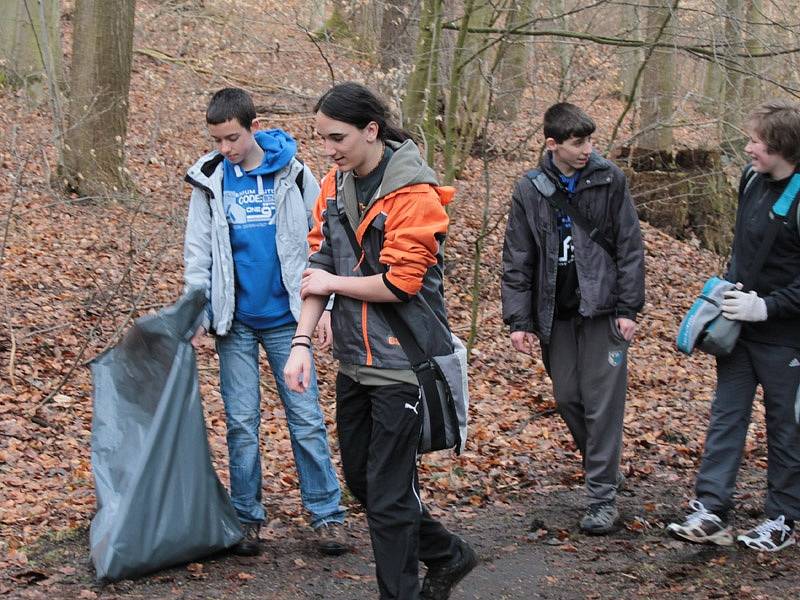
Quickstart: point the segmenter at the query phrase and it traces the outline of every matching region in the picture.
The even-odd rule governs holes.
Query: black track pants
[[[417,449],[421,426],[418,386],[407,384],[365,386],[340,373],[337,378],[337,424],[343,470],[347,485],[353,494],[366,509],[376,566],[381,599],[417,600],[419,596],[418,561],[431,565],[452,560],[457,551],[456,538],[428,513],[420,500],[417,473]]]

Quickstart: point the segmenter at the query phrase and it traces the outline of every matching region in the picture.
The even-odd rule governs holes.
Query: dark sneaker
[[[580,529],[584,532],[591,535],[604,535],[615,530],[619,514],[614,502],[600,502],[589,506],[580,522]]]
[[[420,600],[447,600],[452,590],[478,563],[478,557],[472,548],[463,540],[458,537],[459,556],[452,561],[441,565],[429,566],[422,585]]]
[[[796,543],[794,528],[786,524],[785,517],[782,515],[773,520],[768,519],[764,522],[756,527],[738,536],[737,540],[740,544],[755,550],[767,552],[776,552]]]
[[[238,543],[231,547],[231,552],[236,555],[241,556],[256,556],[260,554],[261,550],[261,541],[259,535],[261,523],[240,523],[244,537]]]
[[[694,512],[688,515],[683,523],[670,523],[667,527],[667,531],[675,538],[696,543],[713,544],[724,546],[733,545],[733,536],[731,527],[717,515],[707,510],[699,500],[693,500],[688,504]]]
[[[317,537],[317,547],[322,554],[333,556],[341,555],[347,552],[349,548],[345,538],[344,527],[342,523],[334,522],[329,522],[321,525],[315,529]]]

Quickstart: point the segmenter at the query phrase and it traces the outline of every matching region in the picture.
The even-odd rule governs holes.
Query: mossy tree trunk
[[[427,129],[423,125],[423,120],[429,111],[435,111],[439,93],[438,88],[438,66],[441,35],[441,26],[443,7],[443,0],[423,0],[421,7],[419,29],[414,57],[414,65],[408,80],[403,105],[403,125],[412,131],[421,132]],[[430,143],[435,143],[432,139]]]
[[[62,64],[59,19],[60,13],[58,0],[0,0],[0,72],[5,80],[13,85],[24,88],[34,104],[38,104],[45,99],[47,88],[46,81],[49,71],[53,78],[56,88],[61,83]]]
[[[444,183],[451,184],[458,175],[471,151],[488,110],[489,88],[495,86],[499,66],[508,47],[499,46],[493,43],[489,33],[467,33],[469,27],[492,29],[497,24],[503,13],[502,7],[498,11],[492,4],[473,0],[466,0],[453,56],[450,78],[448,83],[445,113],[444,168]]]
[[[527,87],[527,66],[530,54],[529,45],[524,37],[512,34],[503,39],[498,49],[500,59],[498,65],[494,96],[491,105],[491,115],[493,119],[510,122],[517,117],[520,101]],[[507,30],[511,32],[531,21],[533,17],[533,0],[508,0],[506,7],[506,16]]]

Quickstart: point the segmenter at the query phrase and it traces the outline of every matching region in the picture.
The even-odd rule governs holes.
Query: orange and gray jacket
[[[613,243],[614,257],[589,238],[589,233],[574,225],[572,231],[580,297],[579,314],[588,318],[609,314],[634,320],[644,304],[644,253],[638,217],[629,192],[625,176],[617,166],[593,152],[588,163],[583,169],[575,190],[573,204],[586,219],[600,229],[601,234]],[[517,183],[513,192],[503,251],[503,271],[501,285],[503,316],[511,331],[533,332],[545,343],[549,342],[555,310],[557,262],[560,251],[555,209],[549,199],[525,175]],[[556,188],[555,193],[563,193],[551,166],[548,153],[541,162],[539,170]]]
[[[442,244],[445,238],[449,219],[444,208],[452,199],[455,190],[449,187],[439,187],[435,175],[422,158],[411,140],[401,143],[388,142],[393,151],[378,190],[359,216],[352,173],[333,169],[323,178],[320,195],[313,213],[314,225],[308,237],[310,249],[309,266],[344,276],[363,276],[359,264],[367,260],[374,272],[381,273],[385,284],[402,301],[393,304],[425,353],[434,356],[452,353],[453,349],[444,302]],[[345,364],[390,369],[410,369],[410,364],[395,335],[374,303],[362,301],[338,294],[332,308],[332,325],[334,332],[333,356]],[[355,253],[344,225],[345,221],[351,227],[362,250],[361,256]]]

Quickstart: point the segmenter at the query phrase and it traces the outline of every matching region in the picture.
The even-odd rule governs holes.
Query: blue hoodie
[[[234,314],[235,319],[254,329],[269,329],[294,322],[287,293],[282,281],[281,270],[276,244],[274,174],[289,163],[296,153],[296,143],[290,135],[278,128],[254,133],[254,138],[264,152],[262,163],[248,172],[224,159],[223,164],[223,205],[229,226],[231,247],[234,262],[236,303]]]

